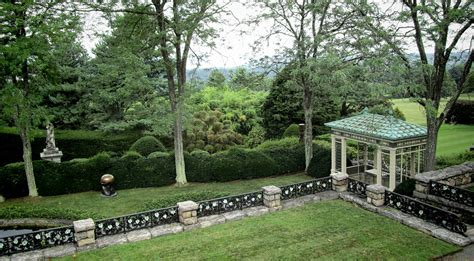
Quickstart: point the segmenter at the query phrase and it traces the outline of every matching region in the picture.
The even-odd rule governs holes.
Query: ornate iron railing
[[[433,223],[443,227],[454,232],[459,233],[464,235],[467,229],[467,226],[461,220],[459,216],[453,213],[430,205],[409,197],[401,195],[395,192],[391,192],[387,190],[385,193],[385,204],[391,207],[414,216]]]
[[[474,207],[474,192],[466,190],[456,187],[448,185],[433,181],[430,181],[429,186],[428,193],[432,195],[441,197],[445,199],[469,206]]]
[[[366,188],[368,185],[368,184],[354,179],[348,178],[348,191],[351,192],[361,195],[366,195]]]
[[[64,227],[49,229],[40,230],[29,233],[19,235],[0,238],[0,256],[5,255],[9,255],[21,252],[29,251],[34,250],[76,242],[75,241],[73,225]]]
[[[117,217],[95,221],[95,231],[96,237],[100,237],[108,235],[112,235],[126,232],[149,227],[178,222],[178,211],[176,206],[174,207],[166,208],[137,213],[129,215]]]
[[[332,179],[333,178],[329,177],[322,178],[313,180],[305,182],[297,183],[279,187],[282,191],[281,198],[283,200],[299,197],[320,192],[327,191],[332,189]]]
[[[224,197],[198,202],[199,206],[197,212],[197,216],[200,217],[217,214],[228,212],[236,210],[263,205],[263,191],[258,191],[256,192],[247,193],[239,195]]]

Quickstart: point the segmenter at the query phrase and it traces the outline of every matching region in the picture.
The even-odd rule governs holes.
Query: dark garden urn
[[[105,174],[101,177],[100,181],[102,188],[102,196],[107,197],[112,197],[117,195],[114,188],[114,176],[110,174]]]

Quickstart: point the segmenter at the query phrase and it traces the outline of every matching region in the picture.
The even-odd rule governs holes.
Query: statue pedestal
[[[57,148],[53,148],[55,149],[44,149],[42,153],[40,153],[40,157],[44,160],[50,161],[54,162],[59,163],[61,162],[61,158],[63,155],[62,151],[61,151]]]

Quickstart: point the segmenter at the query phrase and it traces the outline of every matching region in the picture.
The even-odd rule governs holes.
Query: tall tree
[[[350,27],[355,16],[353,11],[347,8],[347,1],[334,1],[328,0],[320,1],[310,0],[292,1],[278,0],[274,1],[266,0],[261,3],[263,10],[263,14],[258,15],[274,23],[269,32],[265,37],[267,39],[274,35],[280,35],[289,38],[293,41],[293,45],[284,50],[285,56],[296,65],[297,70],[293,70],[294,83],[302,90],[305,128],[304,132],[305,154],[306,168],[308,166],[313,155],[312,136],[313,124],[312,120],[313,116],[313,99],[314,91],[311,87],[315,79],[310,79],[312,73],[308,64],[310,60],[316,59],[322,55],[324,51],[331,47],[330,43],[334,41],[336,35]]]
[[[68,37],[62,37],[66,34],[75,34],[78,20],[76,14],[57,11],[65,4],[61,1],[24,1],[13,0],[6,2],[2,2],[0,10],[0,40],[1,44],[0,49],[0,85],[2,110],[14,120],[16,126],[19,130],[23,148],[23,157],[29,192],[29,196],[38,196],[35,180],[32,159],[31,137],[30,133],[31,129],[38,126],[46,113],[39,105],[41,101],[41,89],[55,80],[56,60],[53,54],[57,43]]]
[[[446,106],[442,110],[441,101],[444,90],[447,72],[447,66],[453,51],[460,47],[459,43],[463,36],[472,32],[472,28],[474,13],[471,0],[465,1],[460,0],[452,1],[446,0],[432,1],[403,0],[401,11],[391,13],[373,7],[371,14],[359,9],[359,14],[367,18],[365,25],[372,34],[371,36],[386,42],[391,46],[392,51],[405,61],[405,65],[409,72],[413,70],[415,66],[421,68],[422,82],[422,88],[408,90],[411,96],[425,108],[427,127],[427,144],[424,165],[426,171],[434,170],[436,162],[436,153],[438,132],[447,115],[463,91],[474,59],[474,49],[469,46],[468,55],[464,62],[462,73],[457,80],[457,85],[454,92],[447,102]],[[406,47],[410,46],[407,42],[415,44],[418,53],[415,64],[410,61]],[[428,50],[432,45],[433,59],[430,59]],[[394,21],[403,23],[401,27],[394,25]]]
[[[185,89],[187,80],[186,73],[188,59],[193,52],[191,48],[192,44],[197,41],[204,45],[208,45],[213,46],[213,36],[215,36],[215,31],[210,25],[216,21],[217,15],[223,12],[226,5],[225,3],[218,4],[213,0],[194,0],[190,1],[176,0],[151,0],[151,4],[145,3],[146,9],[140,10],[132,9],[127,6],[115,6],[111,8],[105,8],[101,5],[95,5],[94,8],[108,12],[125,12],[151,16],[155,19],[157,24],[152,33],[156,34],[157,38],[154,46],[163,62],[166,75],[168,94],[171,110],[174,116],[173,123],[174,149],[175,154],[176,176],[176,184],[179,186],[187,183],[185,168],[183,142],[183,119],[185,100]]]

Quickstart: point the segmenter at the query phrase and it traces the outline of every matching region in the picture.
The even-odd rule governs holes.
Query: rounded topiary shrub
[[[154,152],[153,152],[149,154],[147,158],[153,158],[166,157],[170,156],[170,154],[166,152],[158,151]]]
[[[130,148],[129,150],[138,152],[141,155],[147,157],[150,153],[158,151],[162,151],[162,152],[166,150],[162,143],[159,140],[152,136],[144,136],[136,141]]]
[[[125,152],[123,156],[120,158],[125,159],[136,159],[144,157],[139,153],[136,151],[128,151],[126,152]]]
[[[283,135],[284,139],[286,137],[299,137],[300,135],[299,126],[296,124],[292,124],[284,131]]]
[[[307,169],[307,174],[313,177],[317,178],[321,178],[326,177],[330,175],[331,163],[331,151],[330,147],[326,146],[323,146],[316,144],[313,147],[313,156]]]

